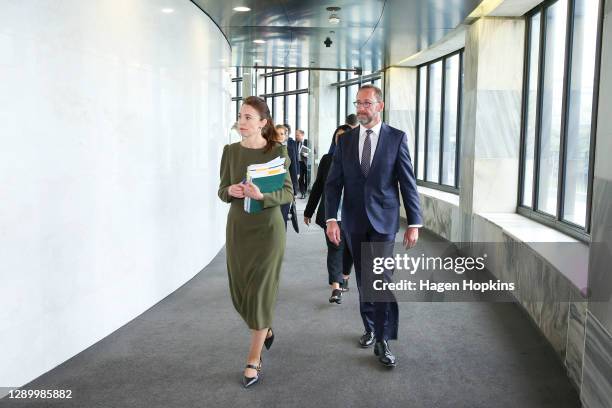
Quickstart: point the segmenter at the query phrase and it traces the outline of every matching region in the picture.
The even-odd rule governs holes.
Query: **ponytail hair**
[[[269,152],[278,142],[278,136],[271,116],[270,111],[264,99],[256,96],[250,96],[243,100],[243,105],[248,105],[252,107],[257,111],[261,118],[266,120],[266,124],[264,126],[261,131],[262,135],[267,142],[267,144],[265,148],[265,152]]]

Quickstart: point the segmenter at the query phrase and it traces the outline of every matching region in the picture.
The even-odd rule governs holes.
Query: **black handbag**
[[[299,226],[296,208],[295,201],[295,200],[290,204],[290,208],[288,216],[291,220],[292,226],[296,233],[299,233]]]

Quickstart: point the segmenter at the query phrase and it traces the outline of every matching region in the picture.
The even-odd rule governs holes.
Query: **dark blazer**
[[[369,173],[367,178],[362,174],[359,158],[359,127],[347,132],[340,139],[333,157],[333,163],[327,178],[325,191],[326,197],[326,219],[336,218],[342,191],[344,187],[344,197],[342,211],[342,228],[349,233],[365,233],[368,229],[368,221],[379,234],[395,234],[399,229],[399,192],[401,192],[409,225],[422,224],[419,197],[405,133],[383,123]]]
[[[332,162],[332,154],[325,154],[321,159],[318,167],[317,176],[312,188],[304,213],[305,217],[311,218],[318,205],[318,208],[315,220],[316,224],[324,228],[326,227],[325,210],[325,184]]]
[[[287,138],[287,144],[288,154],[291,162],[289,169],[290,175],[292,182],[295,195],[299,191],[298,182],[298,154],[297,150],[296,141],[291,138]]]

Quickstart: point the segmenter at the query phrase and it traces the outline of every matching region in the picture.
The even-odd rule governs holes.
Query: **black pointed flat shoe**
[[[257,371],[257,375],[255,377],[251,377],[243,376],[243,384],[244,388],[248,388],[256,384],[260,381],[261,377],[260,370],[261,372],[262,362],[260,358],[260,363],[256,366],[252,364],[247,364],[246,367],[247,368],[255,369]]]
[[[267,350],[269,350],[271,347],[274,341],[275,336],[273,331],[272,328],[269,328],[268,333],[271,333],[271,335],[265,339],[264,344]]]

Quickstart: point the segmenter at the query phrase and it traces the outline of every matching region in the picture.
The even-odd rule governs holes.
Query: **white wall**
[[[229,45],[215,24],[188,0],[124,0],[88,1],[24,0],[3,2],[0,17],[0,277],[0,387],[20,386],[45,372],[119,328],[176,289],[207,265],[225,242],[225,206],[216,197],[221,147],[228,141],[229,130]],[[162,7],[173,7],[175,13],[163,14]]]

